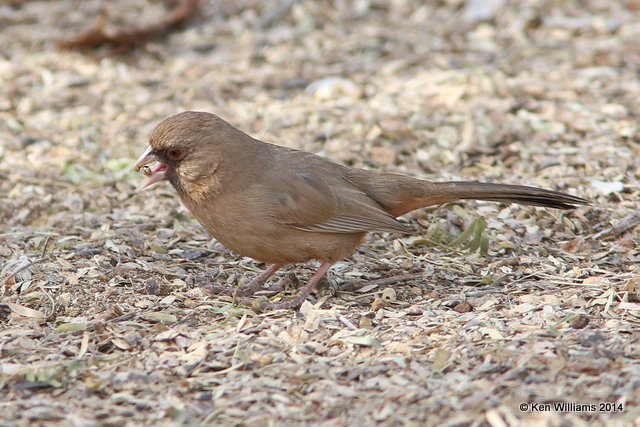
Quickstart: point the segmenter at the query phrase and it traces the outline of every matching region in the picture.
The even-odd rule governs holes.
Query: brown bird
[[[218,289],[238,296],[247,297],[262,289],[268,278],[284,265],[314,260],[320,260],[322,265],[295,297],[277,302],[262,302],[260,309],[293,308],[300,306],[332,264],[350,255],[369,231],[407,233],[411,230],[395,218],[416,209],[466,199],[515,203],[563,209],[569,209],[588,202],[582,198],[553,191],[525,186],[471,182],[431,182],[397,174],[346,167],[313,154],[263,142],[244,133],[217,116],[209,113],[188,111],[166,118],[152,132],[147,149],[134,164],[137,169],[144,167],[149,178],[144,187],[166,179],[171,183],[188,209],[213,237],[233,251],[272,265],[247,284],[234,291],[230,289]],[[148,165],[157,161],[158,165],[152,170]]]

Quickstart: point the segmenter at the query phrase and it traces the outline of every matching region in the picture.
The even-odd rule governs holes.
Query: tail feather
[[[467,181],[432,182],[401,175],[358,170],[350,178],[360,188],[379,203],[390,214],[397,217],[416,209],[461,200],[478,200],[513,203],[562,209],[571,209],[589,202],[583,198],[555,191],[520,185],[498,184]]]
[[[448,183],[441,183],[446,186],[453,184],[456,189],[453,193],[459,196],[458,199],[469,199],[502,202],[508,202],[529,205],[562,209],[570,209],[574,208],[578,205],[588,204],[588,201],[582,198],[564,193],[540,188],[518,185],[498,184],[474,182],[452,182]]]

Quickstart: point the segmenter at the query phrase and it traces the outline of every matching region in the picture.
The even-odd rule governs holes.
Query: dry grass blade
[[[17,258],[6,262],[0,274],[0,288],[11,282],[19,282],[30,279],[32,273],[32,267],[36,264],[43,261],[43,258],[32,260],[26,256],[22,255]]]

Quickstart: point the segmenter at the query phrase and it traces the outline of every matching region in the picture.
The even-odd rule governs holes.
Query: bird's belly
[[[224,196],[209,202],[204,210],[201,206],[191,205],[187,200],[183,200],[187,207],[200,223],[215,239],[234,252],[268,263],[296,263],[314,259],[326,262],[335,262],[348,256],[353,252],[366,233],[321,233],[300,230],[277,221],[265,210],[245,202],[251,197],[237,197],[229,198]]]
[[[294,263],[307,261],[313,259],[332,263],[351,255],[366,233],[347,234],[307,232],[283,225],[278,227],[269,226],[269,230],[258,230],[246,229],[237,233],[229,233],[216,230],[212,232],[213,237],[228,248],[241,255],[250,257],[268,263]]]

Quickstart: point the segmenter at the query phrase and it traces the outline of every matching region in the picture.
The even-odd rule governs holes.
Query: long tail
[[[514,203],[562,209],[571,209],[590,202],[582,198],[559,192],[529,186],[460,181],[444,182],[432,182],[405,176],[385,173],[363,174],[359,173],[351,178],[369,195],[377,201],[392,215],[397,217],[416,209],[466,199]]]
[[[561,209],[571,209],[579,205],[587,204],[589,202],[582,198],[564,193],[540,188],[519,185],[499,184],[475,182],[446,182],[442,183],[435,183],[435,189],[439,187],[445,191],[456,196],[460,199],[470,199],[514,203]]]

